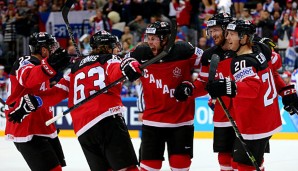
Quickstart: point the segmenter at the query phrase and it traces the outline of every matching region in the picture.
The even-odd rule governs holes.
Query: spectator
[[[170,19],[172,18],[176,18],[177,11],[179,6],[179,4],[177,0],[171,0],[171,2],[169,4],[169,14],[168,15]]]
[[[290,20],[289,15],[288,13],[285,13],[281,21],[277,26],[276,30],[278,38],[278,47],[282,49],[286,49],[289,45],[289,41],[293,32],[293,22]]]
[[[242,12],[240,13],[242,14],[240,18],[243,20],[248,20],[252,22],[253,18],[252,18],[250,9],[248,8],[243,8]]]
[[[123,42],[128,40],[130,43],[131,45],[134,41],[134,37],[131,33],[130,31],[130,27],[126,26],[124,28],[124,33],[121,37],[121,41],[123,44]]]
[[[127,26],[129,26],[131,30],[135,33],[134,36],[134,40],[133,44],[137,44],[136,43],[141,41],[143,34],[143,33],[146,29],[147,25],[142,16],[141,15],[137,15],[135,19],[128,23]]]
[[[263,8],[262,3],[257,3],[255,10],[252,12],[252,17],[253,15],[254,20],[258,19],[260,16],[261,11],[263,11]]]
[[[121,9],[118,3],[115,2],[117,1],[111,0],[107,0],[107,2],[103,7],[103,13],[106,18],[110,12],[113,11],[114,11],[120,14],[121,13]]]
[[[199,48],[203,50],[205,50],[209,48],[209,46],[207,44],[207,38],[206,37],[202,37],[199,39],[198,46]]]
[[[188,32],[189,32],[190,22],[190,13],[192,9],[190,2],[190,0],[186,0],[184,1],[180,1],[180,5],[179,5],[176,17],[177,19],[177,24],[181,29],[181,30],[186,37],[186,41],[188,41],[190,36]]]
[[[97,31],[105,30],[109,32],[111,31],[111,27],[110,24],[107,19],[103,16],[102,11],[98,9],[95,16],[90,17],[89,21],[92,29],[92,32],[93,34],[99,32]]]
[[[291,74],[292,76],[291,72],[286,70],[286,72],[285,70],[281,76],[286,85],[290,85],[291,83]]]
[[[256,22],[257,30],[258,35],[261,37],[266,37],[272,39],[273,39],[274,23],[275,22],[271,19],[269,11],[265,11],[261,11],[261,13],[260,18],[257,18],[255,22]]]
[[[263,6],[263,10],[268,11],[270,14],[273,10],[274,4],[274,0],[266,0],[266,2],[264,2]]]
[[[88,53],[90,53],[92,49],[90,45],[90,35],[88,34],[84,34],[79,40],[80,42],[82,54],[86,56],[90,54]]]
[[[7,94],[6,89],[8,76],[6,72],[4,71],[5,67],[2,65],[0,65],[0,98],[5,99],[7,98]]]
[[[116,36],[117,36],[119,40],[120,39],[123,33],[124,29],[124,28],[126,24],[125,22],[120,22],[121,19],[119,13],[115,11],[111,11],[108,15],[108,17],[110,21],[112,26],[111,33]]]
[[[283,10],[281,14],[281,18],[283,18],[283,15],[287,13],[290,14],[292,10],[293,6],[292,8],[293,3],[292,5],[292,0],[286,0],[286,6],[284,10]]]
[[[244,4],[248,1],[246,0],[232,0],[233,4],[234,4],[234,8],[236,16],[236,18],[240,18],[241,16],[242,10],[243,12]]]

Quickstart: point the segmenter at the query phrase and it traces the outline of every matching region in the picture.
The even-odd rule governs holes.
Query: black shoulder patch
[[[265,57],[267,61],[270,61],[271,59],[272,52],[271,48],[269,48],[266,44],[258,42],[254,42],[254,44],[253,49],[254,53],[259,53],[261,52]]]
[[[248,65],[250,65],[254,67],[259,71],[266,69],[268,66],[268,62],[266,60],[265,56],[261,53],[254,53],[247,55],[247,61],[250,61]]]
[[[21,65],[24,65],[30,63],[34,65],[40,65],[41,63],[41,61],[37,58],[33,56],[22,56],[18,58],[14,63],[12,68],[10,72],[10,74],[15,75],[15,71],[18,70]]]
[[[211,47],[205,50],[202,56],[202,57],[201,61],[203,66],[205,66],[209,65],[209,64],[211,60],[211,58],[213,54],[217,54],[220,58],[221,61],[232,56],[227,56],[230,55],[220,47],[218,46],[214,46],[212,47]]]
[[[171,61],[182,60],[189,59],[194,53],[195,55],[195,48],[191,43],[182,41],[179,41],[175,43],[172,48],[168,55],[161,60],[166,61]]]
[[[154,56],[149,45],[145,44],[140,44],[142,45],[138,45],[131,53],[130,51],[130,57],[135,58],[138,62],[143,63],[144,63],[153,58]]]

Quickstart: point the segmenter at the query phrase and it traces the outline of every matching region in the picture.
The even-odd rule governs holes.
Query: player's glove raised
[[[42,101],[40,97],[31,95],[29,94],[27,94],[22,97],[21,97],[19,101],[17,101],[12,110],[8,115],[9,119],[7,119],[11,122],[16,123],[21,123],[25,117],[29,115],[32,112],[36,111],[38,108],[38,107],[42,106]]]
[[[179,101],[186,101],[188,97],[192,95],[194,87],[195,87],[192,82],[188,81],[184,81],[176,87],[174,93],[174,97]]]
[[[206,86],[206,89],[211,97],[214,98],[216,98],[222,96],[235,97],[237,92],[236,90],[237,90],[236,84],[235,82],[230,80],[229,78],[224,78],[226,79],[222,79],[211,81],[213,82],[208,82]]]
[[[126,78],[130,81],[135,81],[137,79],[142,76],[142,70],[140,69],[140,65],[138,61],[136,59],[132,58],[126,58],[124,59],[123,59],[120,65],[120,68],[124,76],[126,76]]]
[[[51,76],[53,76],[57,73],[55,72],[61,71],[66,68],[69,64],[70,63],[70,59],[66,50],[61,48],[58,48],[56,51],[47,58],[42,60],[43,71],[47,74]]]
[[[280,95],[282,96],[282,100],[284,107],[284,109],[292,115],[296,113],[298,114],[297,112],[298,106],[298,97],[296,91],[294,87],[294,85],[290,85],[285,87],[280,90]]]

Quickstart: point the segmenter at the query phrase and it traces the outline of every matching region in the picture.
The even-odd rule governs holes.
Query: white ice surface
[[[298,140],[271,140],[270,147],[271,145],[271,153],[265,155],[265,165],[266,171],[298,171]],[[194,156],[191,167],[190,171],[219,171],[219,167],[217,163],[217,156],[212,151],[212,139],[195,139],[194,144]],[[12,142],[4,140],[4,137],[0,137],[0,171],[28,171],[29,169],[27,165],[20,154],[15,147]],[[60,138],[61,142],[66,158],[67,166],[62,169],[65,171],[88,171],[89,169],[80,146],[76,138]],[[139,137],[132,139],[135,148],[137,152],[139,147],[140,141]],[[170,171],[167,160],[163,162],[162,171]]]

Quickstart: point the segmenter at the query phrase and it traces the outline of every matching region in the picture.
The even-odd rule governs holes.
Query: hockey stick
[[[66,26],[66,28],[72,41],[73,45],[75,48],[77,55],[77,57],[81,57],[82,55],[79,50],[78,45],[77,46],[76,42],[74,38],[74,35],[70,26],[68,19],[68,14],[72,5],[77,1],[75,0],[67,0],[64,5],[62,9],[62,16]]]
[[[5,105],[5,101],[1,98],[0,99],[0,103],[4,105]]]
[[[127,78],[124,76],[120,78],[112,83],[101,89],[95,93],[91,95],[85,99],[71,107],[65,111],[56,115],[56,116],[49,120],[45,123],[47,126],[51,124],[61,118],[68,113],[79,107],[99,95],[118,84],[118,83],[123,81]],[[143,69],[152,64],[160,60],[167,55],[170,51],[175,42],[177,31],[177,24],[175,19],[173,19],[171,20],[172,24],[171,29],[171,34],[168,43],[163,51],[158,55],[140,66],[141,69]]]
[[[239,140],[247,155],[251,161],[253,165],[256,169],[257,171],[261,171],[257,163],[255,158],[251,152],[248,148],[235,122],[235,121],[228,110],[221,97],[217,97],[217,102],[218,100],[225,113],[230,122],[231,123],[235,133]],[[215,76],[217,67],[220,60],[220,58],[217,54],[213,54],[211,59],[210,66],[208,81],[210,82],[214,81]]]

